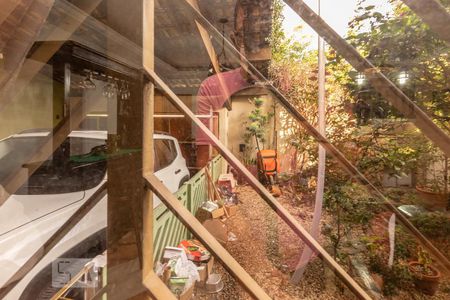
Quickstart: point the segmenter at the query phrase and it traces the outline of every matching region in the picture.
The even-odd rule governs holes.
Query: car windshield
[[[37,137],[33,136],[23,137],[18,137],[13,137],[0,141],[0,179],[2,182],[15,172],[21,168],[31,168],[35,164],[40,164],[39,168],[35,171],[18,191],[7,191],[20,195],[35,195],[68,193],[81,191],[93,188],[99,184],[104,177],[106,172],[106,146],[104,140],[90,138],[70,137],[65,140],[45,162],[37,162],[29,161],[31,155],[45,140],[44,136]]]

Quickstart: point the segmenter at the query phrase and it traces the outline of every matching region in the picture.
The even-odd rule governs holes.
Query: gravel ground
[[[327,299],[354,299],[353,294],[347,290],[328,268],[326,268],[320,259],[316,258],[309,264],[299,285],[294,286],[289,281],[294,270],[303,246],[300,240],[292,231],[249,186],[239,186],[237,189],[241,203],[238,207],[237,214],[225,220],[229,231],[237,236],[237,240],[228,242],[226,247],[229,252],[266,292],[272,299],[312,299],[316,300]],[[308,230],[312,220],[313,208],[311,199],[301,199],[297,196],[286,193],[277,200]],[[221,274],[225,284],[224,290],[218,295],[216,299],[252,299],[227,271],[216,261],[214,272]],[[425,296],[412,290],[388,299],[403,300],[411,299],[418,300],[439,300],[450,299],[450,286],[447,280],[443,285],[448,286],[433,297]],[[323,246],[323,236],[318,239]],[[324,216],[325,221],[328,216]]]
[[[325,271],[322,262],[316,258],[309,266],[301,283],[297,286],[293,286],[289,281],[291,273],[294,269],[302,247],[299,239],[250,187],[246,186],[238,187],[239,199],[243,202],[239,205],[237,214],[226,220],[228,230],[237,236],[237,241],[230,242],[225,246],[231,254],[268,294],[272,299],[353,299],[352,295],[348,293],[335,293],[335,281],[332,275],[326,277],[324,273],[333,274]],[[219,295],[218,299],[251,299],[241,287],[216,263],[217,272],[221,273],[226,283],[224,291]],[[294,209],[290,204],[291,200],[280,196],[279,201],[286,207],[290,207],[291,212],[304,226],[308,226],[311,220],[312,207],[298,207]]]

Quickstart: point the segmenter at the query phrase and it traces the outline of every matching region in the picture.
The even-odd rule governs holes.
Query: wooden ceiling
[[[206,51],[194,21],[194,19],[183,0],[157,0],[155,6],[155,29],[156,47],[155,52],[158,57],[172,66],[179,69],[204,69],[208,67],[210,62]],[[228,19],[225,30],[227,36],[233,27],[234,19],[234,9],[236,0],[200,0],[199,5],[202,12],[216,27],[222,29],[222,24],[218,21],[221,19]],[[220,52],[220,41],[215,41],[216,51]]]
[[[139,44],[140,28],[132,23],[140,13],[139,0],[97,0],[97,6],[87,14],[83,7],[94,1],[88,0],[56,0],[45,23],[40,31],[36,41],[62,41],[70,39],[87,46],[101,53],[107,53],[117,59],[124,60],[131,66],[140,67],[140,61],[141,50]],[[194,92],[206,76],[210,61],[195,23],[194,18],[184,0],[155,0],[155,63],[157,72],[164,77],[171,87],[180,92]],[[24,17],[35,18],[36,14],[29,14],[30,9],[33,5],[41,8],[53,4],[53,0],[2,0],[0,19],[0,51],[5,48],[7,42],[15,32],[14,28],[22,31],[33,24],[28,23],[23,24]],[[229,37],[234,27],[234,20],[236,0],[198,0],[200,9],[210,22],[222,31],[223,24],[219,21],[224,19],[228,21],[225,25],[225,36]],[[217,53],[221,53],[221,40],[212,40]],[[36,33],[36,25],[28,31]],[[115,10],[110,9],[111,3],[115,4]],[[227,57],[233,57],[229,53]]]

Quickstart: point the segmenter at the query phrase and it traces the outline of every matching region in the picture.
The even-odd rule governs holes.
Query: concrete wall
[[[232,111],[226,111],[227,121],[225,127],[226,138],[228,147],[232,153],[242,160],[244,158],[243,153],[239,151],[239,144],[245,144],[244,138],[246,123],[248,120],[249,113],[256,107],[249,100],[258,97],[264,99],[263,110],[264,113],[273,112],[273,102],[272,95],[267,90],[260,88],[251,88],[237,94],[232,97]],[[274,137],[274,119],[272,118],[267,126],[266,141],[264,145],[265,149],[273,149]],[[257,153],[255,142],[245,146],[250,148],[254,158],[255,158]]]

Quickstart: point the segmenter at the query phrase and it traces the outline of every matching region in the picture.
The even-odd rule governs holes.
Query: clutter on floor
[[[212,273],[214,264],[214,258],[206,248],[196,239],[180,241],[176,247],[165,247],[161,257],[161,261],[157,263],[156,273],[176,296],[178,299],[185,300],[196,299],[196,295],[205,295],[209,297],[216,295],[224,288],[224,284],[220,275]],[[207,198],[197,210],[196,217],[203,225],[223,246],[228,242],[233,242],[237,240],[236,234],[228,231],[226,222],[228,218],[233,217],[237,212],[239,202],[236,191],[236,181],[233,174],[222,174],[216,182],[213,181],[208,169],[206,169],[207,187]]]
[[[207,285],[214,263],[214,259],[206,248],[198,240],[184,240],[179,243],[178,247],[165,247],[162,257],[162,262],[157,262],[156,273],[175,295],[178,299],[185,300],[193,299],[196,288],[206,288],[210,291],[213,289]],[[212,281],[217,285],[217,278]]]
[[[223,174],[218,177],[217,184],[213,181],[208,170],[206,168],[208,196],[208,200],[203,203],[198,210],[196,216],[197,218],[210,233],[224,246],[230,240],[228,230],[226,224],[226,220],[232,216],[236,215],[239,201],[235,190],[236,186],[236,181],[232,173]],[[230,239],[234,241],[238,239],[234,237]]]

